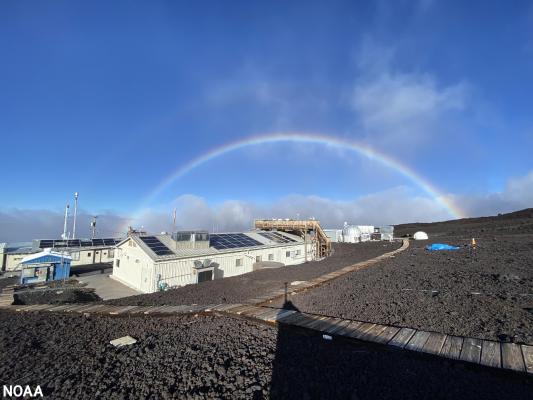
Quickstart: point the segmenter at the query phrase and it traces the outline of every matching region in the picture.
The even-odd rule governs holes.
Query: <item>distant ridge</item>
[[[533,207],[521,210],[492,216],[469,218],[430,223],[416,223],[400,224],[395,226],[395,235],[400,236],[411,234],[421,229],[429,234],[440,236],[451,235],[470,236],[474,237],[484,236],[514,234],[533,234]]]

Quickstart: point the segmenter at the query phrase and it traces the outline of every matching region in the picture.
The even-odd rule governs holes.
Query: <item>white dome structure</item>
[[[413,238],[416,240],[428,240],[428,236],[426,232],[421,231],[417,231],[414,235]]]

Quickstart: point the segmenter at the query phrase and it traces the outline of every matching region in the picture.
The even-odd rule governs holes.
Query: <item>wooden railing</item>
[[[255,220],[255,228],[263,230],[276,230],[296,233],[297,234],[303,237],[311,231],[315,231],[316,247],[316,257],[321,258],[328,256],[331,251],[331,242],[321,227],[319,221],[315,220]]]

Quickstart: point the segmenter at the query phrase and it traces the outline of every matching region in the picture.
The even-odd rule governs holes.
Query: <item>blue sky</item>
[[[390,222],[445,219],[450,217],[422,188],[396,171],[352,153],[316,145],[272,144],[231,152],[200,166],[175,182],[148,205],[142,201],[166,177],[182,165],[214,148],[258,134],[293,131],[318,133],[370,145],[415,170],[469,215],[501,212],[533,205],[533,170],[530,153],[533,143],[533,7],[529,2],[423,1],[178,2],[174,1],[72,2],[3,1],[0,5],[0,47],[2,52],[0,93],[3,187],[0,203],[0,241],[13,233],[12,226],[29,225],[15,238],[53,233],[65,202],[78,190],[83,214],[108,215],[107,234],[120,231],[127,218],[156,230],[167,229],[169,210],[178,206],[181,225],[237,229],[255,215],[318,214],[332,226],[345,219]],[[382,201],[396,204],[384,218],[374,205]],[[43,225],[32,224],[36,217],[48,221]]]

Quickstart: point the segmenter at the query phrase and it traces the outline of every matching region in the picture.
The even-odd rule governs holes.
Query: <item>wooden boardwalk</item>
[[[121,316],[128,315],[139,315],[164,316],[192,314],[221,314],[249,319],[275,325],[281,324],[298,328],[308,329],[333,338],[342,338],[392,347],[485,366],[533,374],[533,345],[498,342],[474,338],[454,336],[436,332],[431,332],[403,327],[391,326],[362,321],[350,320],[283,309],[245,304],[225,304],[202,306],[197,305],[163,306],[113,306],[102,304],[73,304],[69,305],[41,305],[9,306],[8,309],[17,312],[56,312],[76,314],[90,313]]]
[[[349,320],[268,307],[235,305],[222,305],[213,307],[210,311],[232,314],[276,324],[281,324],[309,329],[335,337],[343,337],[397,348],[481,365],[494,368],[499,368],[533,374],[533,345],[498,342],[474,338],[454,336],[436,332],[431,332],[402,327],[384,325],[361,321]]]
[[[12,296],[12,288],[8,288],[4,295],[0,308],[17,312],[55,312],[79,314],[92,313],[118,316],[131,315],[141,315],[164,316],[193,314],[222,314],[275,325],[282,325],[296,328],[307,329],[322,335],[328,335],[332,338],[340,338],[371,343],[430,355],[489,367],[533,374],[533,345],[509,343],[449,335],[443,333],[418,330],[406,327],[388,326],[365,321],[350,320],[271,307],[263,305],[286,295],[285,290],[275,290],[265,296],[251,299],[240,304],[157,306],[114,306],[105,304],[29,305],[18,306],[8,304],[7,296]],[[290,294],[308,290],[345,274],[367,267],[406,249],[409,244],[405,239],[401,248],[373,259],[350,266],[303,283],[291,289]]]

